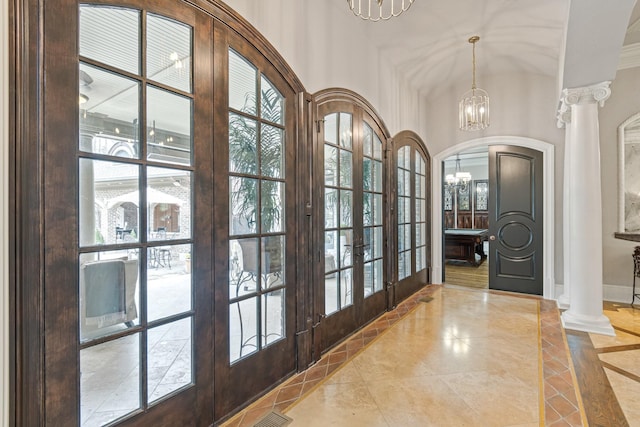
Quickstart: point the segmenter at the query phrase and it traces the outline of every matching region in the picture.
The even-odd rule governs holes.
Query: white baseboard
[[[632,298],[632,286],[616,285],[611,285],[603,284],[603,299],[606,301],[622,303],[630,303]],[[555,293],[556,299],[563,294],[563,284],[555,284]]]

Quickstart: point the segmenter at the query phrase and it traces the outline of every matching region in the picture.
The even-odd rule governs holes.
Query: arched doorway
[[[474,139],[451,147],[434,156],[434,164],[440,165],[444,159],[462,151],[484,146],[499,145],[515,146],[529,148],[540,151],[543,158],[543,219],[544,223],[543,234],[544,257],[543,262],[543,298],[555,298],[554,292],[555,274],[554,264],[555,220],[554,186],[555,182],[554,174],[555,148],[552,144],[543,141],[530,138],[513,136],[497,136]],[[443,208],[442,187],[443,177],[441,167],[433,167],[432,172],[433,213],[432,236],[442,236],[443,230],[443,219],[442,212]],[[443,250],[442,239],[435,237],[432,241],[432,284],[442,284],[442,270]]]

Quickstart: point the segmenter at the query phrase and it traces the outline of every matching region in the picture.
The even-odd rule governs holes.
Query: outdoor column
[[[609,81],[592,86],[563,90],[562,103],[570,108],[570,128],[566,145],[569,155],[569,179],[565,183],[564,206],[570,216],[569,221],[563,225],[569,228],[569,238],[563,245],[569,245],[568,250],[562,251],[569,256],[569,263],[564,266],[570,269],[565,277],[570,279],[569,309],[562,314],[562,321],[565,328],[608,335],[616,335],[609,320],[603,313],[602,223],[601,178],[598,113],[598,103],[602,106],[610,94]]]

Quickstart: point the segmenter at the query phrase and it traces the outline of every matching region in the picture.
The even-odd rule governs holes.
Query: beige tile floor
[[[605,303],[604,313],[610,320],[617,334],[613,337],[595,334],[589,334],[592,344],[598,352],[598,356],[603,363],[604,370],[630,427],[640,427],[640,383],[640,307],[632,308],[627,304]]]
[[[445,288],[435,294],[432,302],[420,304],[330,377],[287,409],[284,413],[293,419],[293,426],[491,426],[540,426],[541,415],[540,343],[538,301],[484,292]]]

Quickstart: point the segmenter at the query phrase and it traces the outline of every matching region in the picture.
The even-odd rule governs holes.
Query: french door
[[[430,158],[422,143],[416,135],[410,132],[403,132],[394,137],[395,181],[395,201],[396,209],[393,216],[397,225],[397,235],[395,253],[395,270],[396,274],[393,296],[394,303],[401,301],[421,288],[429,281],[430,226],[430,212],[431,208],[430,187]]]
[[[256,49],[248,49],[241,37],[216,31],[216,46],[219,56],[222,81],[227,80],[213,95],[225,102],[226,108],[217,110],[215,118],[223,135],[228,135],[227,146],[219,151],[215,161],[215,187],[225,194],[216,201],[214,214],[218,239],[215,245],[216,290],[215,313],[216,350],[215,355],[215,412],[222,415],[251,400],[259,392],[268,388],[296,370],[295,325],[297,284],[296,277],[296,170],[295,166],[296,140],[294,136],[296,104],[295,92]]]
[[[154,7],[139,9],[123,4],[80,4],[78,33],[79,77],[77,169],[78,173],[77,250],[78,288],[71,301],[78,301],[78,366],[67,365],[79,375],[79,426],[95,425],[181,422],[196,425],[212,418],[211,406],[198,404],[197,395],[211,396],[211,370],[203,349],[212,346],[212,329],[203,325],[211,314],[211,271],[203,268],[211,256],[212,225],[206,220],[212,198],[194,196],[210,193],[212,153],[205,142],[212,140],[212,127],[196,122],[195,113],[212,115],[210,86],[202,67],[209,59],[193,52],[211,50],[212,41],[202,35],[211,33],[212,20],[189,8],[158,2]],[[202,233],[196,238],[194,229]]]
[[[41,234],[29,239],[29,253],[43,255],[26,284],[36,308],[27,313],[23,347],[27,349],[19,356],[21,396],[17,398],[20,425],[211,425],[296,370],[296,256],[296,149],[296,94],[303,89],[289,69],[275,69],[271,51],[259,40],[249,41],[235,33],[248,25],[224,14],[235,30],[213,17],[222,12],[216,3],[194,5],[172,1],[97,0],[89,3],[63,0],[43,6],[44,40],[43,75],[36,87],[42,88],[43,108],[27,120],[42,145],[28,145],[33,153],[34,177],[23,181],[35,196],[24,204],[21,218],[38,214]],[[40,70],[35,59],[32,64],[34,76]]]
[[[318,251],[320,269],[316,281],[317,307],[321,333],[315,335],[316,345],[323,351],[378,315],[386,309],[385,275],[386,271],[385,236],[386,216],[385,203],[385,161],[386,139],[374,120],[364,109],[351,102],[336,101],[318,104],[319,125],[316,151],[317,155],[316,164],[317,170],[323,172],[316,175],[321,212],[318,227],[320,231]]]

